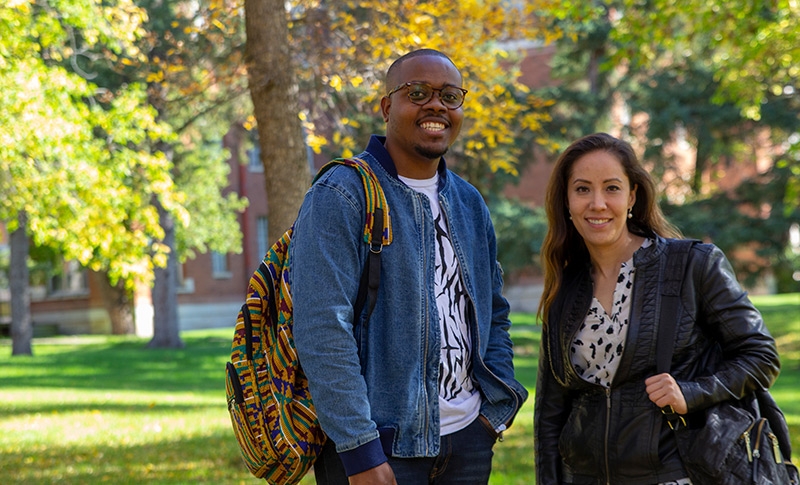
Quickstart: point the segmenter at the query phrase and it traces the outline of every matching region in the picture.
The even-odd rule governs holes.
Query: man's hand
[[[386,461],[382,464],[373,468],[349,477],[349,485],[397,485],[394,474],[390,466]]]
[[[674,378],[668,373],[653,376],[645,380],[646,390],[650,400],[660,408],[667,406],[671,406],[675,412],[682,415],[687,413],[688,409],[685,398],[680,388]]]

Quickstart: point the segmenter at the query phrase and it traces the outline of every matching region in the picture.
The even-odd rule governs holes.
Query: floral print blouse
[[[616,372],[624,350],[629,322],[631,295],[635,273],[632,256],[631,259],[622,264],[615,288],[612,308],[607,311],[596,298],[593,298],[585,319],[579,328],[571,347],[571,361],[580,377],[589,382],[609,388]],[[649,247],[654,241],[646,238],[641,248]]]

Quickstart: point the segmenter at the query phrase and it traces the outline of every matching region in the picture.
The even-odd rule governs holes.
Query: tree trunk
[[[268,208],[268,226],[269,240],[277,240],[293,223],[311,179],[302,127],[299,117],[299,104],[288,38],[287,14],[284,0],[245,0],[246,30],[246,53],[249,88],[254,107],[254,112],[258,127],[261,160],[264,167]]]
[[[694,171],[692,178],[692,189],[694,194],[700,195],[703,189],[704,184],[703,179],[704,172],[709,168],[712,149],[714,141],[702,123],[699,123],[697,130],[696,155]]]
[[[589,84],[589,93],[597,97],[600,91],[600,68],[601,60],[605,53],[605,49],[601,47],[601,48],[592,49],[590,52],[590,56],[587,71],[587,77]]]
[[[163,268],[157,267],[154,271],[154,283],[152,295],[154,313],[153,322],[154,335],[147,347],[152,348],[182,348],[184,344],[180,337],[177,296],[178,280],[178,263],[175,228],[175,222],[172,216],[163,206],[160,202],[156,201],[161,226],[164,231],[164,239],[162,243],[170,249],[167,260],[167,265]]]
[[[30,306],[29,272],[28,268],[29,246],[27,231],[27,214],[22,210],[18,215],[19,227],[9,234],[10,258],[10,265],[9,272],[11,324],[10,328],[12,341],[12,356],[19,355],[32,355],[32,349],[33,327]]]
[[[178,264],[175,220],[155,194],[151,200],[158,212],[160,225],[164,232],[164,239],[160,242],[169,249],[166,267],[154,267],[154,281],[152,293],[153,311],[153,337],[148,344],[147,348],[182,348],[184,345],[180,337],[177,296],[178,280]],[[157,119],[161,120],[164,114],[167,97],[167,92],[165,86],[158,82],[148,84],[148,103],[158,111]],[[173,161],[174,157],[174,151],[171,145],[163,140],[159,140],[155,143],[153,150],[164,154],[168,160]],[[158,45],[150,54],[151,59],[161,58],[162,54],[158,50]]]
[[[125,284],[123,280],[118,281],[115,285],[112,285],[107,271],[102,271],[94,274],[94,281],[96,282],[111,322],[111,330],[113,335],[129,335],[135,333],[135,329],[133,309],[133,303],[129,291],[125,288]]]

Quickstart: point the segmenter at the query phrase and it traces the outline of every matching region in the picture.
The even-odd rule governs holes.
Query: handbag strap
[[[689,251],[697,241],[693,240],[675,239],[668,242],[666,246],[666,260],[661,293],[661,309],[657,332],[656,365],[657,374],[669,372],[673,355],[680,304],[680,295],[687,264]],[[670,404],[661,409],[670,428],[674,429],[681,424],[686,425],[685,419],[674,411]]]
[[[666,264],[661,294],[661,306],[660,319],[658,325],[656,357],[656,369],[658,374],[669,372],[671,365],[677,328],[677,322],[680,306],[680,294],[688,259],[688,255],[691,248],[697,241],[688,239],[676,239],[669,241],[666,247]]]

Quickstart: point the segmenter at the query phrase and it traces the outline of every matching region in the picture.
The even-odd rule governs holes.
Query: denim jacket
[[[295,343],[323,429],[334,442],[349,476],[386,462],[386,456],[407,457],[431,457],[439,454],[438,378],[440,361],[440,335],[434,283],[435,235],[433,217],[427,197],[402,184],[381,137],[373,136],[366,150],[357,157],[369,162],[387,196],[394,240],[382,250],[382,271],[377,303],[368,323],[361,314],[354,326],[354,305],[368,249],[362,236],[365,223],[364,196],[361,179],[353,169],[339,165],[328,171],[308,190],[296,222],[290,251]],[[443,160],[439,167],[439,197],[469,299],[467,315],[472,341],[472,377],[482,396],[481,412],[498,431],[510,424],[528,394],[525,388],[514,378],[512,343],[509,334],[509,306],[502,294],[502,272],[496,260],[496,240],[488,209],[476,189],[446,168]]]

